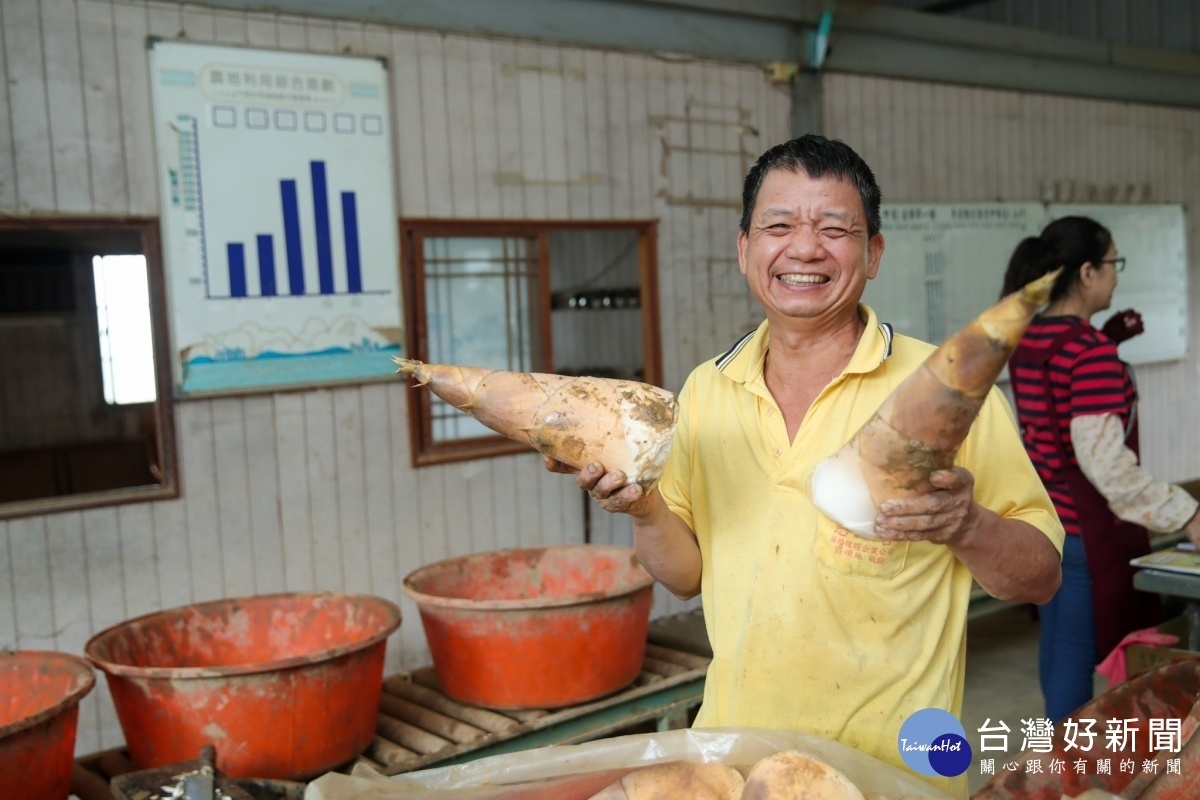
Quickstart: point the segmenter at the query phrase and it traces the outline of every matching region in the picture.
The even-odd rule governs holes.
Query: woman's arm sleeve
[[[1070,423],[1070,435],[1080,469],[1097,490],[1105,497],[1113,513],[1120,518],[1159,533],[1181,530],[1195,514],[1200,504],[1182,488],[1157,479],[1138,464],[1137,456],[1124,444],[1125,434],[1119,417],[1114,414],[1093,414],[1073,417]]]

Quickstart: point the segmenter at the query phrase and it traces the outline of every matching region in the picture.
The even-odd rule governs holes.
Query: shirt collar
[[[734,382],[745,383],[761,378],[768,342],[768,322],[764,320],[757,329],[745,335],[715,362],[716,369]],[[858,314],[866,325],[856,349],[842,374],[868,373],[880,366],[892,353],[893,329],[889,323],[880,322],[874,310],[866,304],[858,303]]]

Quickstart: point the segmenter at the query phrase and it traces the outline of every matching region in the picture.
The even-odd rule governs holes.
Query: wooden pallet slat
[[[487,735],[484,730],[460,721],[408,700],[383,692],[380,699],[380,710],[395,718],[407,721],[425,730],[457,744],[465,744]]]
[[[706,669],[710,662],[710,658],[692,653],[666,647],[647,642],[645,653],[647,657],[683,666],[688,669]]]
[[[381,736],[376,735],[364,754],[383,765],[388,769],[413,762],[419,757],[418,753],[396,744]]]
[[[436,690],[414,683],[406,673],[386,678],[383,686],[385,691],[481,729],[493,734],[501,734],[506,733],[519,725],[519,721],[490,710],[461,703]]]
[[[447,740],[423,730],[407,722],[395,718],[380,712],[377,716],[376,732],[380,735],[407,748],[423,755],[427,755],[440,752],[453,747],[453,743]]]
[[[673,663],[669,661],[656,658],[647,655],[644,659],[643,666],[644,670],[665,677],[671,677],[677,675],[683,674],[690,671],[688,667]]]

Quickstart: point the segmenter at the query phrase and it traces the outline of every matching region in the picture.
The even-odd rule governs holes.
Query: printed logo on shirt
[[[905,764],[916,773],[928,776],[954,777],[962,774],[968,769],[973,757],[972,748],[966,738],[964,727],[956,717],[943,709],[925,708],[910,715],[902,725],[898,737],[898,750]]]
[[[896,549],[896,543],[888,540],[876,540],[864,538],[855,534],[839,525],[834,530],[831,540],[832,554],[847,559],[852,559],[878,565],[883,565]]]

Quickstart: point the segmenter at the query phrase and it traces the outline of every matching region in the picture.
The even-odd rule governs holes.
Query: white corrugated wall
[[[691,365],[718,353],[755,322],[754,309],[737,275],[734,245],[741,177],[756,153],[788,135],[789,87],[772,85],[758,66],[630,54],[286,16],[215,11],[196,6],[110,0],[3,0],[0,11],[0,167],[0,212],[7,214],[158,214],[146,37],[387,58],[390,67],[400,214],[413,217],[544,219],[656,219],[665,384],[677,390]],[[412,569],[443,557],[499,547],[582,541],[584,506],[572,479],[547,473],[535,454],[413,470],[410,466],[406,389],[398,383],[181,402],[177,406],[182,495],[178,500],[0,521],[0,646],[81,652],[87,638],[104,627],[155,610],[214,598],[288,590],[349,590],[401,600],[400,581]],[[118,746],[123,739],[102,680],[81,707],[78,753]],[[403,599],[404,623],[389,643],[387,671],[427,664],[428,656],[416,608]],[[594,542],[629,543],[629,525],[596,509],[592,513]],[[685,607],[660,594],[656,614]]]

